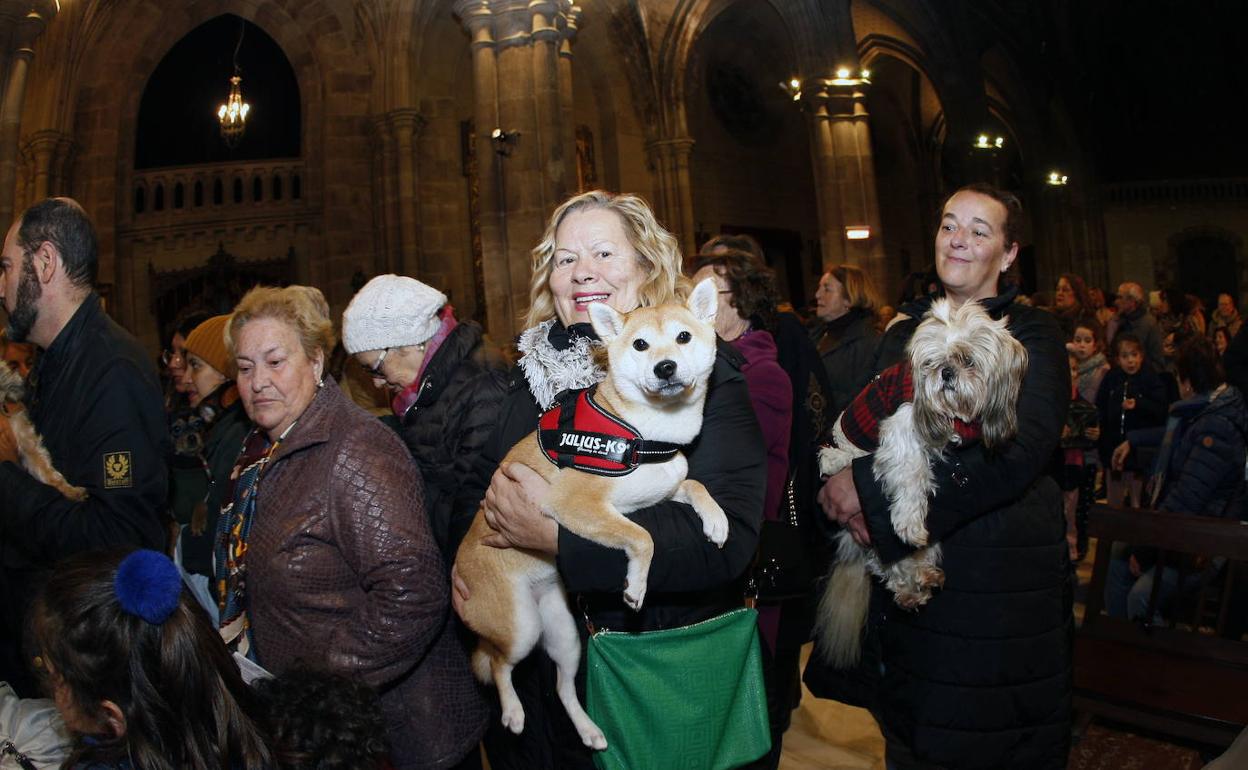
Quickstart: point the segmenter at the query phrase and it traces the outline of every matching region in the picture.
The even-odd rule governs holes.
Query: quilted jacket
[[[436,350],[423,375],[420,393],[416,401],[401,418],[401,434],[420,470],[425,484],[426,506],[434,536],[449,567],[479,505],[476,489],[465,483],[475,460],[495,428],[500,406],[507,390],[508,373],[505,361],[484,342],[480,326],[467,321],[458,325]]]
[[[453,767],[475,746],[486,728],[487,708],[449,619],[449,582],[424,511],[422,484],[408,450],[390,429],[348,400],[329,377],[280,447],[259,485],[257,509],[246,556],[248,611],[260,664],[278,674],[298,663],[365,681],[379,690],[396,769]]]

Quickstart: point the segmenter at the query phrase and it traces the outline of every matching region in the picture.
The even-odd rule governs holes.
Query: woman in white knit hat
[[[356,294],[343,315],[343,345],[392,397],[392,409],[399,422],[399,430],[424,477],[431,527],[449,566],[480,502],[478,495],[465,495],[462,482],[493,429],[507,385],[507,365],[500,355],[483,338],[481,327],[473,322],[458,322],[443,293],[413,278],[391,274],[375,277]]]

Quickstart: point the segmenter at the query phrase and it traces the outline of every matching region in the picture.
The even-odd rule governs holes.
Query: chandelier
[[[242,100],[241,91],[241,77],[238,62],[238,55],[245,29],[245,23],[240,25],[240,32],[233,59],[234,73],[230,80],[230,92],[226,103],[220,105],[217,111],[220,127],[220,134],[227,147],[232,148],[236,146],[244,134],[250,105]]]

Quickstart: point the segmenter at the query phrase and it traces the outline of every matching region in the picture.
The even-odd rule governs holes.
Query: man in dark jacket
[[[1119,286],[1116,302],[1119,311],[1111,320],[1107,329],[1107,342],[1111,343],[1118,333],[1127,332],[1134,334],[1141,340],[1144,350],[1146,364],[1150,365],[1154,371],[1163,371],[1165,360],[1162,335],[1156,319],[1149,311],[1142,286],[1135,282],[1126,282]]]
[[[156,370],[136,341],[105,314],[92,287],[99,266],[94,226],[79,204],[67,198],[52,198],[30,207],[8,232],[0,259],[0,289],[9,318],[9,338],[34,343],[44,352],[30,376],[25,408],[34,426],[42,436],[55,466],[71,484],[87,489],[88,499],[74,503],[27,473],[17,463],[16,446],[7,420],[0,421],[0,577],[7,592],[0,632],[0,679],[29,684],[20,650],[20,635],[26,604],[57,561],[75,552],[112,546],[134,546],[163,550],[167,540],[163,519],[167,493],[167,458],[171,450]]]

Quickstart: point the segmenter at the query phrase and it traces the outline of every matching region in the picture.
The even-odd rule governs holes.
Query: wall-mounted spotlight
[[[795,101],[799,101],[802,95],[801,86],[801,80],[795,76],[786,81],[779,82],[779,87]]]
[[[865,225],[858,225],[854,226],[849,226],[845,227],[845,236],[847,240],[868,240],[871,236],[871,231],[869,226]]]
[[[517,130],[504,131],[500,128],[495,128],[492,132],[490,136],[495,152],[500,155],[509,157],[521,133]]]
[[[993,149],[1002,149],[1004,142],[1004,137],[1000,136],[990,136],[987,134],[981,134],[977,136],[973,146],[978,149],[992,150]]]
[[[1051,186],[1065,186],[1068,181],[1068,176],[1060,171],[1058,170],[1052,170],[1048,175],[1045,183]]]
[[[841,67],[836,70],[835,77],[826,81],[829,85],[846,86],[851,86],[866,85],[870,84],[870,71],[867,69],[858,70],[856,74],[850,67]]]

